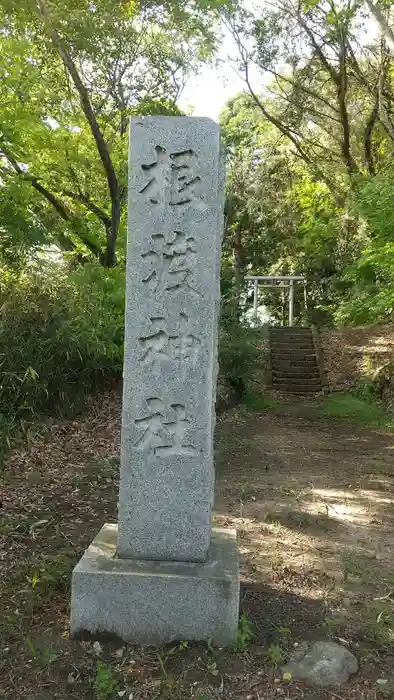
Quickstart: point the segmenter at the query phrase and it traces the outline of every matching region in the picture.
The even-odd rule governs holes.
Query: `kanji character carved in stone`
[[[194,199],[201,199],[201,178],[196,174],[197,164],[197,154],[191,149],[171,153],[157,144],[155,148],[156,154],[156,160],[151,163],[141,165],[142,170],[148,175],[149,181],[140,189],[140,194],[146,194],[152,204],[167,203],[172,206],[179,206],[188,204]]]
[[[179,332],[175,334],[170,334],[167,329],[167,320],[163,317],[150,317],[151,334],[141,337],[139,341],[142,348],[142,354],[140,359],[143,361],[153,361],[157,359],[167,360],[171,358],[188,361],[197,359],[198,351],[200,344],[200,340],[194,335],[188,332],[188,317],[186,313],[181,312],[179,322]]]
[[[152,248],[141,255],[151,265],[151,271],[142,281],[149,285],[159,297],[164,292],[171,292],[179,290],[188,291],[200,296],[200,292],[195,286],[193,270],[195,266],[196,246],[194,237],[188,236],[182,231],[174,231],[173,237],[168,241],[163,234],[156,234],[152,235],[153,243]]]
[[[186,413],[184,405],[175,403],[167,405],[162,399],[156,397],[145,400],[150,412],[142,418],[135,420],[135,424],[143,429],[143,433],[134,446],[151,451],[156,455],[190,455],[195,452],[195,448],[187,441],[186,434],[188,428],[190,424],[190,420]]]

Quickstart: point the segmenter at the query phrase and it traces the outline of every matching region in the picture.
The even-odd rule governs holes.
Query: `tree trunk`
[[[389,48],[392,55],[394,55],[394,34],[380,7],[376,4],[375,4],[370,0],[366,0],[367,5],[374,17],[380,28]]]
[[[121,201],[121,196],[119,184],[114,166],[111,159],[110,150],[98,123],[89,95],[88,89],[84,84],[73,59],[66,47],[65,43],[52,22],[46,4],[44,0],[37,0],[39,10],[46,29],[66,69],[69,74],[78,93],[82,110],[89,125],[106,176],[108,188],[111,199],[111,223],[109,227],[106,223],[107,243],[105,254],[99,257],[104,265],[110,267],[116,265],[116,240],[119,228]]]
[[[240,225],[237,225],[234,232],[233,243],[234,265],[234,278],[235,283],[234,288],[235,293],[234,296],[234,312],[236,317],[239,318],[240,312],[240,298],[242,289],[244,268],[244,252],[242,242],[242,234]]]
[[[116,251],[116,244],[120,221],[121,207],[119,199],[117,202],[113,203],[111,220],[106,227],[106,247],[101,257],[101,264],[105,267],[113,267],[117,264]]]

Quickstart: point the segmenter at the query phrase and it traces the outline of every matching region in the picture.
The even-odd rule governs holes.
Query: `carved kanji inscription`
[[[194,454],[196,450],[187,438],[187,431],[190,425],[190,419],[187,414],[184,405],[176,403],[168,404],[158,397],[147,398],[148,413],[141,418],[135,420],[135,425],[141,429],[141,435],[135,443],[135,447],[152,452],[156,455],[168,456],[169,455],[190,455]]]
[[[172,292],[181,290],[190,292],[196,295],[201,295],[195,284],[194,275],[194,270],[196,255],[195,238],[180,231],[174,231],[169,241],[163,234],[154,234],[152,237],[153,245],[147,252],[142,253],[142,257],[150,267],[148,274],[143,278],[143,282],[153,289],[159,297],[163,292]]]
[[[147,178],[147,182],[138,193],[146,195],[151,204],[167,203],[171,206],[178,206],[187,205],[195,199],[201,201],[201,179],[197,172],[197,155],[192,149],[170,152],[158,145],[155,147],[156,159],[151,163],[140,165]]]
[[[142,351],[140,359],[147,362],[158,360],[178,359],[187,361],[193,361],[197,360],[198,352],[201,342],[198,337],[188,332],[188,315],[181,311],[179,321],[179,332],[172,334],[168,333],[167,322],[164,317],[150,317],[150,332],[147,336],[142,336],[139,340]]]

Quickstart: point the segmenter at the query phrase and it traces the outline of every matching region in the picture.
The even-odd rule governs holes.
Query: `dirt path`
[[[226,418],[221,424],[219,442],[221,455],[217,493],[217,508],[220,518],[237,526],[243,563],[244,580],[252,584],[261,583],[302,597],[314,602],[321,601],[323,606],[338,608],[338,621],[344,626],[349,616],[344,606],[351,606],[365,597],[371,605],[372,597],[382,596],[394,589],[394,436],[375,433],[342,423],[308,420],[293,415],[277,414],[246,416],[238,413]],[[354,635],[358,634],[356,630],[346,630]]]
[[[392,653],[394,576],[394,436],[356,428],[348,424],[301,418],[294,409],[251,414],[236,408],[218,421],[216,517],[222,525],[237,526],[242,576],[241,609],[256,634],[251,644],[244,623],[238,650],[218,651],[206,645],[175,645],[160,652],[129,647],[120,654],[120,645],[104,644],[102,650],[68,639],[69,588],[70,570],[103,522],[116,518],[120,409],[120,398],[110,391],[96,402],[85,419],[54,426],[50,434],[34,439],[27,451],[12,454],[5,470],[0,523],[0,698],[7,700],[46,700],[72,698],[79,700],[108,700],[133,694],[134,700],[162,698],[211,700],[291,698],[357,700],[394,696],[394,669]],[[302,638],[341,637],[360,660],[361,672],[337,694],[282,681],[275,667]],[[375,685],[378,678],[389,681],[384,685]]]

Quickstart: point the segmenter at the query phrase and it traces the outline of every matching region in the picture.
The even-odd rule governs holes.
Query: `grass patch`
[[[242,404],[248,409],[253,412],[257,412],[263,410],[276,409],[280,404],[274,399],[257,391],[248,391],[244,396],[242,400]]]
[[[326,396],[315,405],[315,409],[319,416],[347,420],[363,425],[376,428],[382,428],[393,429],[393,421],[386,412],[383,407],[373,402],[364,400],[350,394],[343,394],[337,393]]]
[[[109,665],[102,663],[98,663],[97,668],[96,675],[92,685],[94,693],[95,700],[112,700],[118,693],[120,687],[118,679],[113,670]]]

